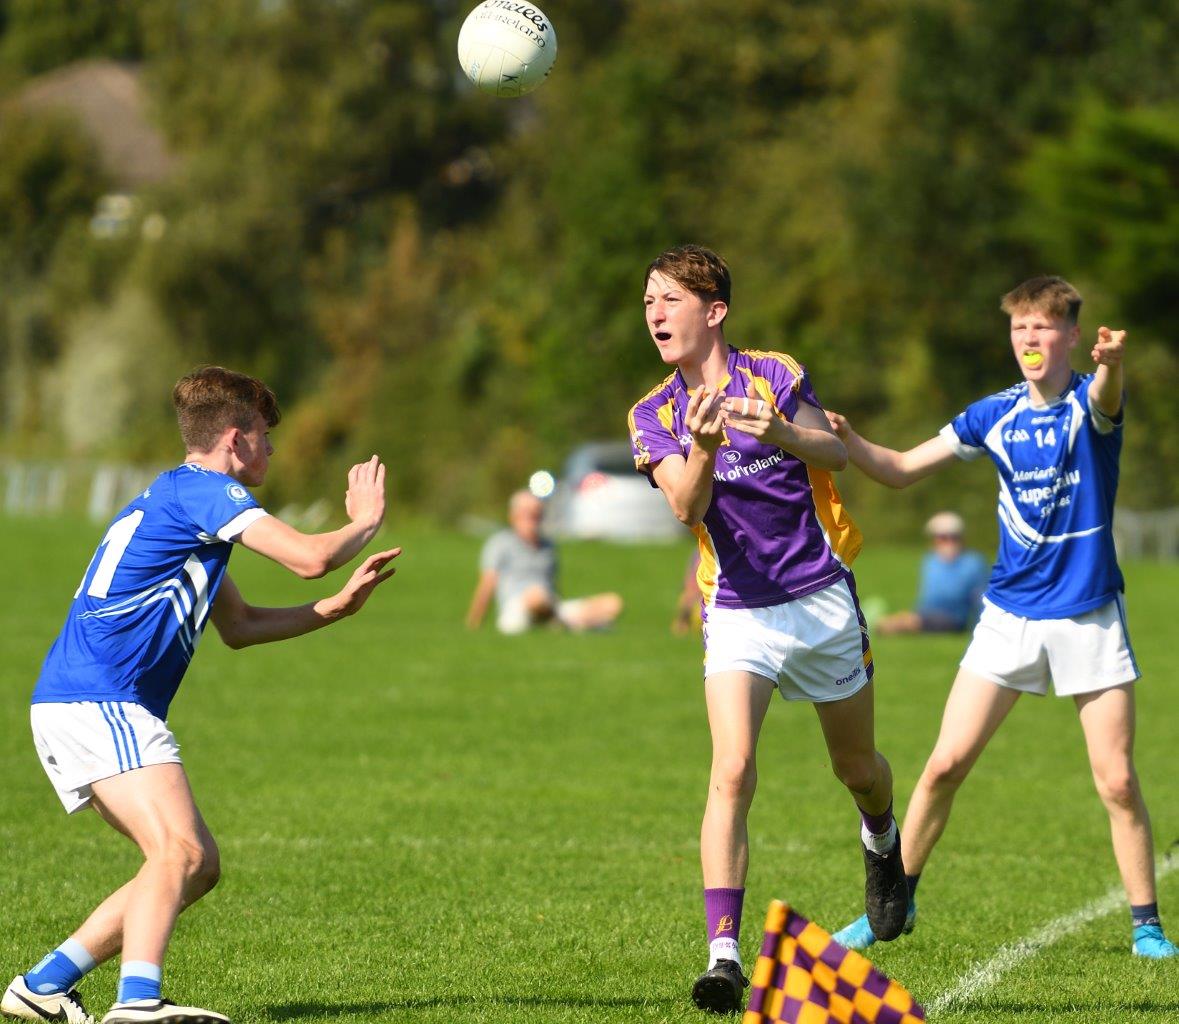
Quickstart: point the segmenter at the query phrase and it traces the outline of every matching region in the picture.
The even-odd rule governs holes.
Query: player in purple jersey
[[[1123,362],[1126,332],[1100,327],[1090,354],[1096,371],[1086,377],[1072,371],[1068,355],[1079,341],[1080,294],[1060,277],[1038,277],[1025,282],[1003,297],[1001,307],[1010,317],[1010,341],[1024,381],[974,403],[935,437],[904,453],[877,445],[857,434],[842,415],[828,413],[854,464],[872,479],[900,489],[955,461],[989,455],[999,474],[1000,549],[980,618],[947,701],[938,739],[915,789],[905,819],[903,854],[910,889],[909,931],[917,914],[914,896],[919,876],[947,823],[955,793],[1022,692],[1073,696],[1085,738],[1094,782],[1108,812],[1114,853],[1130,905],[1134,955],[1166,959],[1179,953],[1162,931],[1156,900],[1155,865],[1150,820],[1134,766],[1135,701],[1133,685],[1139,674],[1126,630],[1121,581],[1111,531],[1123,418]],[[878,938],[870,922],[861,917],[835,936],[846,945],[864,949]]]
[[[236,648],[299,636],[359,611],[372,592],[395,571],[386,567],[400,549],[384,550],[365,559],[338,594],[294,608],[261,608],[248,604],[225,571],[232,543],[240,543],[306,578],[315,578],[351,560],[376,534],[385,512],[384,468],[377,457],[350,470],[345,506],[350,523],[331,533],[305,535],[265,513],[245,488],[262,485],[272,451],[268,431],[280,418],[273,393],[257,379],[212,366],[180,379],[172,393],[187,457],[181,466],[162,475],[120,513],[83,578],[61,634],[46,660],[34,696],[32,719],[38,755],[68,812],[88,806],[139,847],[145,861],[134,878],[105,899],[67,940],[9,986],[0,1003],[6,1017],[92,1024],[74,988],[93,967],[121,953],[120,991],[103,1024],[167,1021],[171,1024],[227,1024],[224,1015],[163,1000],[160,979],[165,951],[178,914],[212,889],[219,877],[219,850],[194,801],[174,738],[163,718],[208,617],[228,646]]]
[[[784,699],[810,701],[817,711],[835,773],[851,793],[862,814],[867,912],[882,936],[895,937],[904,925],[907,900],[898,831],[892,815],[892,780],[888,763],[875,749],[871,652],[849,565],[861,546],[861,536],[847,515],[829,473],[846,465],[846,449],[829,425],[804,369],[785,353],[738,351],[727,344],[723,327],[730,300],[730,272],[719,255],[698,246],[682,246],[663,253],[646,268],[644,300],[647,326],[662,359],[675,371],[632,408],[629,424],[636,465],[664,494],[677,517],[697,533],[701,555],[698,579],[703,597],[706,702],[713,748],[709,793],[700,834],[710,966],[692,988],[698,1007],[722,1014],[739,1009],[744,985],[738,942],[748,860],[747,817],[756,784],[755,754],[758,735],[775,688]]]

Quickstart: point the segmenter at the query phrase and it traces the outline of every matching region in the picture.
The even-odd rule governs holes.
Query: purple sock
[[[721,938],[730,938],[737,942],[739,936],[745,888],[704,888],[704,899],[709,942]]]
[[[862,820],[868,831],[875,835],[882,835],[888,832],[893,820],[893,805],[891,800],[885,812],[875,815],[867,812],[860,808]]]

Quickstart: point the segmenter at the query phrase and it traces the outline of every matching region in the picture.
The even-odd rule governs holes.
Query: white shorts
[[[88,806],[92,796],[91,783],[144,766],[167,763],[180,763],[179,747],[167,725],[140,705],[129,702],[36,703],[31,706],[30,719],[38,756],[68,814]]]
[[[1132,682],[1140,677],[1127,632],[1123,599],[1119,597],[1098,609],[1071,618],[1035,620],[1012,614],[986,600],[972,640],[960,663],[962,668],[1008,688],[1039,695],[1047,695],[1050,684],[1057,695],[1064,696],[1095,692]]]
[[[816,702],[837,701],[852,696],[872,679],[873,668],[867,628],[854,593],[847,580],[842,580],[810,595],[770,607],[743,609],[708,607],[704,624],[705,678],[726,671],[747,671],[772,680],[784,699]]]
[[[523,594],[511,599],[498,609],[497,628],[501,633],[508,635],[517,635],[528,631],[536,622],[528,609]],[[584,603],[584,599],[558,600],[554,599],[554,616],[560,622],[568,624],[571,616],[575,618]]]

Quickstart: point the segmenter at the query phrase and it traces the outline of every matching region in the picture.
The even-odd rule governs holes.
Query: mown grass
[[[168,993],[228,1012],[237,1021],[698,1022],[686,993],[705,953],[696,842],[709,760],[697,640],[671,637],[667,627],[688,547],[566,546],[563,571],[568,594],[617,588],[628,604],[615,631],[584,637],[545,632],[510,639],[461,629],[479,541],[426,528],[389,531],[406,549],[399,574],[356,619],[299,640],[234,653],[207,636],[170,714],[200,805],[223,849],[224,882],[180,922],[165,970]],[[873,952],[879,966],[929,1002],[998,950],[1101,895],[1117,882],[1105,815],[1093,790],[1072,702],[1024,699],[997,736],[958,799],[953,820],[922,881],[920,925],[911,937]],[[27,726],[27,695],[100,531],[81,523],[6,521],[5,657],[0,665],[0,769],[3,781],[0,967],[19,973],[62,939],[97,900],[136,870],[136,852],[88,813],[66,820],[36,761]],[[764,906],[777,896],[832,929],[859,912],[862,883],[855,808],[833,778],[809,707],[774,706],[761,742],[744,944],[747,961],[754,958]],[[1119,911],[1023,961],[998,984],[937,1015],[944,1022],[1158,1022],[1179,1020],[1179,963],[1145,963],[1130,956],[1127,915]],[[1170,644],[1179,571],[1174,566],[1127,565],[1129,617],[1145,678],[1140,685],[1139,766],[1162,850],[1179,830],[1172,779],[1179,732]],[[877,639],[879,744],[893,763],[902,807],[932,744],[962,638]],[[263,604],[303,602],[328,591],[329,581],[305,583],[243,550],[230,567],[250,601]],[[916,550],[869,548],[857,565],[860,592],[904,605],[915,587]],[[99,1013],[113,997],[115,966],[107,964],[84,983],[83,994]],[[1160,883],[1164,919],[1179,929],[1179,871]]]

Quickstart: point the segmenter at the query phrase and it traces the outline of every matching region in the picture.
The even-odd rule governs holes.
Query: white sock
[[[889,853],[895,843],[898,830],[895,819],[890,823],[889,829],[884,834],[877,834],[870,832],[864,823],[861,827],[861,836],[864,846],[872,852],[881,855]]]
[[[723,937],[711,940],[709,952],[710,957],[708,970],[712,969],[720,959],[726,959],[741,963],[739,948],[736,940],[730,937]]]
[[[94,969],[96,962],[87,949],[74,939],[68,937],[57,949],[73,963],[84,974]]]

